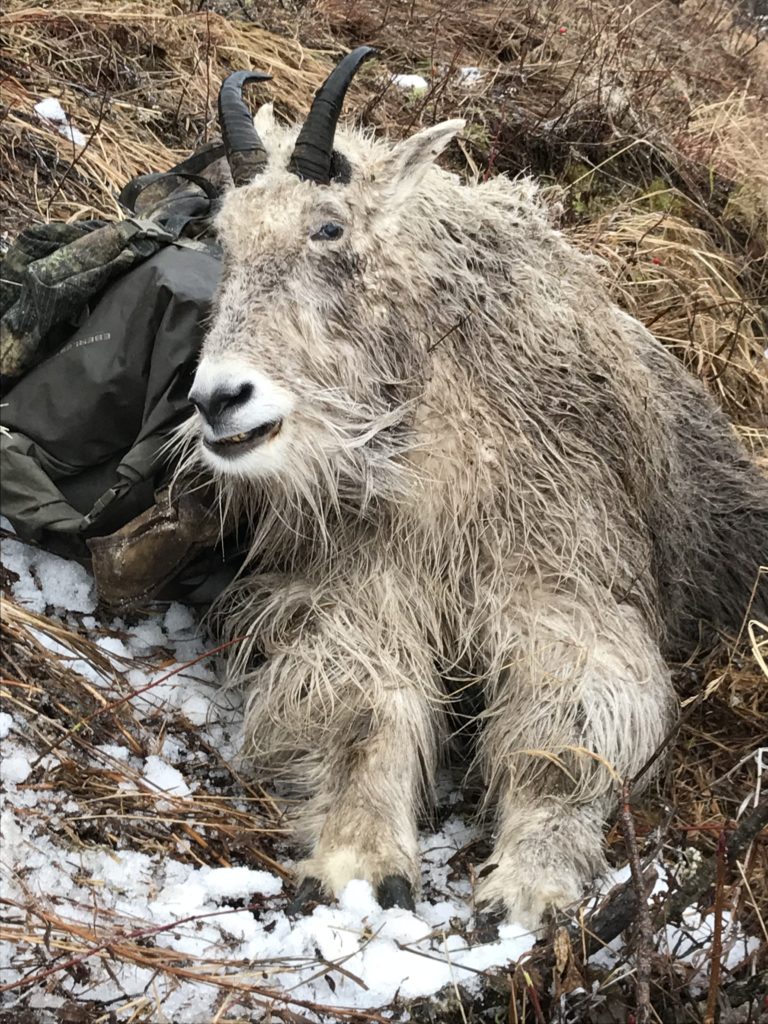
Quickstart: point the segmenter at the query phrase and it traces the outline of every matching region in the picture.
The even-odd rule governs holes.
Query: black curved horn
[[[362,45],[344,57],[316,93],[311,108],[297,139],[289,164],[288,169],[302,179],[314,181],[320,184],[329,184],[335,131],[345,96],[352,79],[362,62],[377,52],[373,48]]]
[[[264,171],[267,161],[267,152],[253,125],[253,117],[242,97],[242,90],[245,82],[270,80],[272,76],[266,73],[257,71],[238,71],[227,76],[220,88],[218,100],[219,120],[225,151],[235,186],[242,186]]]

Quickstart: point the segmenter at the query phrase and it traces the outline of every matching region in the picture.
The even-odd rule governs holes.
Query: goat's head
[[[419,275],[417,237],[403,250],[397,241],[408,229],[409,204],[432,161],[464,123],[453,120],[428,129],[397,145],[376,144],[356,133],[336,135],[336,126],[345,92],[357,68],[373,51],[363,46],[343,59],[319,90],[300,133],[276,125],[270,104],[251,117],[241,95],[244,82],[260,73],[237,72],[224,83],[219,100],[222,133],[235,187],[225,195],[216,224],[225,259],[222,283],[190,397],[197,409],[196,427],[202,459],[217,473],[245,478],[304,473],[310,468],[340,477],[334,465],[365,460],[367,452],[382,454],[384,437],[395,438],[425,361],[427,339],[398,328],[397,275]]]

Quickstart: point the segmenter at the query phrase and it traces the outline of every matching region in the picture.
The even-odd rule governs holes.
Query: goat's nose
[[[252,383],[246,382],[238,385],[224,385],[207,390],[194,386],[189,395],[189,399],[208,423],[212,424],[219,419],[227,412],[233,412],[248,402],[253,395],[254,389]]]

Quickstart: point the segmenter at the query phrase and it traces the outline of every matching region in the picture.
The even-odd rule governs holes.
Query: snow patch
[[[157,755],[151,755],[146,758],[143,774],[145,779],[156,788],[177,797],[186,797],[191,795],[191,791],[180,772]]]
[[[185,606],[177,602],[172,602],[166,612],[164,619],[164,627],[169,636],[187,635],[194,632],[197,627],[197,622],[195,617],[191,610]]]
[[[69,125],[61,125],[58,130],[61,135],[77,146],[85,146],[87,142],[87,137],[80,132],[76,127]]]
[[[130,752],[127,747],[115,744],[104,743],[96,746],[95,749],[101,752],[108,758],[122,762],[127,761],[130,756]]]
[[[15,600],[29,611],[44,614],[48,606],[64,611],[93,612],[96,607],[95,590],[92,579],[86,569],[76,562],[66,560],[50,553],[26,545],[14,538],[1,538],[0,543],[0,557],[4,566],[20,578],[10,586]]]
[[[4,752],[0,762],[0,778],[5,782],[15,784],[25,782],[32,770],[30,763],[27,757],[22,753],[15,751],[10,753]]]
[[[88,139],[76,128],[69,123],[69,117],[63,109],[58,99],[54,97],[46,97],[35,105],[35,112],[43,119],[56,126],[59,133],[77,146],[84,146]]]
[[[423,76],[415,74],[397,74],[392,77],[392,82],[400,88],[418,94],[425,91],[428,87],[428,82]]]
[[[460,81],[467,85],[473,86],[479,84],[483,78],[483,73],[479,67],[471,66],[467,66],[459,69],[458,76]]]
[[[58,99],[51,97],[46,97],[35,105],[34,109],[40,116],[48,120],[58,123],[66,123],[68,119]]]
[[[277,876],[265,871],[254,870],[243,867],[231,867],[229,868],[201,868],[199,874],[209,894],[214,898],[241,897],[256,893],[267,896],[276,896],[282,891],[282,882]]]

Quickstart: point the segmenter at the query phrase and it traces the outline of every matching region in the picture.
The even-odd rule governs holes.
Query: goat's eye
[[[313,241],[332,241],[337,240],[343,236],[344,229],[340,224],[333,222],[329,222],[324,224],[310,236]]]

